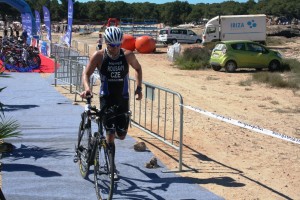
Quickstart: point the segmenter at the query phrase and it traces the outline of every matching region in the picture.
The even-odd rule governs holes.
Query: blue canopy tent
[[[21,14],[29,14],[31,16],[32,28],[32,35],[36,35],[37,31],[35,20],[35,17],[34,17],[30,8],[28,4],[23,0],[0,0],[0,3],[3,3],[1,2],[8,4],[13,7],[17,9]]]

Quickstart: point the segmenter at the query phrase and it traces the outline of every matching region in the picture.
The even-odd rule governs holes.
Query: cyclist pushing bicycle
[[[105,109],[113,106],[117,106],[117,113],[129,112],[129,64],[135,71],[135,75],[137,86],[135,91],[136,99],[141,101],[142,97],[142,69],[140,64],[132,51],[122,49],[121,46],[123,35],[122,31],[117,27],[109,27],[105,30],[104,35],[105,43],[107,47],[95,52],[83,73],[82,78],[85,91],[81,93],[81,97],[85,98],[91,94],[90,87],[90,77],[94,72],[97,67],[100,74],[101,83],[100,90],[100,109],[104,108]],[[117,138],[121,140],[125,139],[129,123],[128,115],[120,115],[119,117],[111,120],[107,120],[103,119],[103,124],[106,131],[106,139],[109,146],[113,146],[112,150],[115,149],[114,139]],[[115,152],[113,152],[114,157]]]

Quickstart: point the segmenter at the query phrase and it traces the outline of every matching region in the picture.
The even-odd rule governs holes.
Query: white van
[[[174,28],[170,28],[168,29],[164,29],[160,30],[158,38],[158,42],[169,44],[181,43],[201,43],[202,41],[201,37],[199,37],[196,33],[191,30],[187,29]]]

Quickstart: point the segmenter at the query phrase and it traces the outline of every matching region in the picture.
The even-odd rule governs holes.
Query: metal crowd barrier
[[[145,82],[143,82],[144,94],[144,99],[141,101],[136,101],[134,93],[136,86],[135,80],[130,77],[130,89],[131,93],[130,98],[130,106],[132,113],[132,124],[147,133],[163,142],[178,151],[179,171],[182,171],[183,137],[183,99],[180,94],[171,90]],[[67,84],[69,87],[70,93],[74,93],[75,97],[75,101],[77,101],[77,95],[83,91],[82,82],[82,78],[81,80],[83,70],[89,61],[89,56],[79,56],[80,52],[78,49],[78,43],[74,42],[73,41],[74,49],[58,46],[54,46],[52,53],[55,57],[55,87],[60,82]],[[92,77],[91,84],[91,90],[93,87],[94,79],[99,79],[98,72],[95,72]],[[85,45],[84,52],[88,55],[89,51],[88,45]]]
[[[163,142],[178,151],[179,155],[179,171],[182,171],[182,164],[183,142],[183,107],[180,105],[183,105],[183,100],[182,96],[178,93],[169,89],[165,88],[145,82],[142,83],[144,90],[143,89],[144,99],[141,101],[136,101],[134,93],[136,87],[136,83],[134,79],[130,78],[130,91],[133,91],[130,100],[130,106],[132,113],[132,124],[138,128]]]
[[[72,47],[74,48],[83,55],[88,56],[90,55],[90,49],[88,44],[86,43],[82,43],[75,40],[73,40],[72,43]]]
[[[63,58],[71,56],[81,56],[79,51],[76,49],[70,48],[63,46],[62,46],[58,44],[51,44],[51,55],[56,58],[60,58],[63,57]]]

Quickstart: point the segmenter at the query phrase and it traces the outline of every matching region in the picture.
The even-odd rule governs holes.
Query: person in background
[[[22,38],[23,43],[26,44],[27,42],[28,35],[26,29],[24,29],[21,36]]]
[[[10,37],[13,37],[14,36],[13,29],[12,27],[8,28],[10,29]]]
[[[3,37],[8,37],[8,31],[6,27],[5,27],[3,35],[5,36]]]
[[[98,45],[97,46],[97,50],[101,50],[102,49],[103,39],[102,35],[103,34],[99,33],[99,37],[97,41]]]
[[[16,29],[16,37],[18,40],[19,36],[19,31],[17,27]]]

